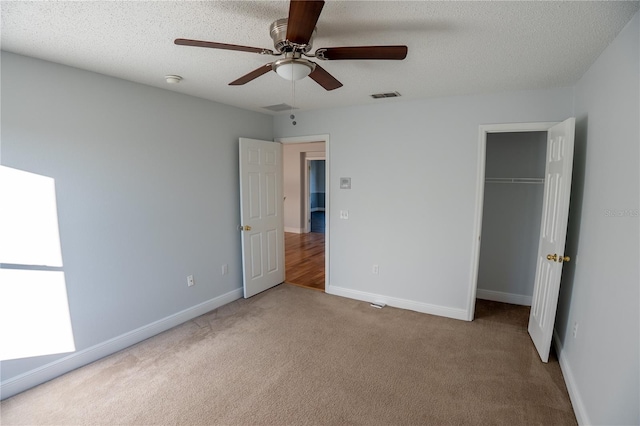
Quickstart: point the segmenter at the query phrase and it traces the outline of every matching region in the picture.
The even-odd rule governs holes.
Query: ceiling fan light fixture
[[[273,67],[277,74],[283,78],[290,81],[294,81],[302,79],[306,77],[315,69],[315,65],[313,62],[302,59],[291,59],[287,58],[275,62]]]

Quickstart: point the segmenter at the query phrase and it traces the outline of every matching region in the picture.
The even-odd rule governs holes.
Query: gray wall
[[[640,327],[640,284],[640,229],[638,216],[640,185],[640,132],[639,128],[640,58],[640,19],[638,13],[585,74],[575,87],[576,139],[572,196],[566,253],[575,255],[574,261],[564,265],[556,327],[562,348],[561,355],[566,363],[565,378],[574,380],[581,399],[577,405],[582,405],[588,417],[583,420],[590,424],[640,424],[639,353]],[[579,325],[577,337],[572,336],[573,323],[577,321]]]
[[[271,140],[273,133],[272,117],[64,66],[2,52],[2,164],[54,178],[56,183],[60,236],[76,350],[82,350],[241,287],[241,259],[240,242],[236,227],[239,222],[238,141],[239,136]],[[7,379],[59,358],[55,355],[2,362],[2,380]],[[194,274],[196,285],[188,289],[185,282],[188,274]],[[221,264],[229,264],[229,275],[221,276]]]
[[[510,302],[525,304],[523,299],[527,299],[529,304],[533,293],[542,209],[544,185],[525,183],[486,183],[484,190],[482,237],[478,275],[478,298],[492,298],[482,294],[482,290],[504,293],[517,296]],[[544,178],[545,170],[546,132],[523,132],[521,133],[492,133],[487,135],[485,177],[504,178]]]
[[[530,91],[401,102],[385,98],[375,105],[296,113],[296,127],[283,115],[275,118],[275,137],[285,137],[330,134],[330,202],[331,207],[330,270],[330,287],[349,290],[354,294],[366,294],[409,301],[413,306],[465,315],[468,306],[471,277],[478,153],[478,129],[480,124],[543,121],[561,121],[572,116],[572,87],[548,90]],[[352,177],[352,190],[340,190],[339,177]],[[339,210],[349,210],[349,220],[339,220]],[[379,264],[379,275],[372,274],[372,264]]]

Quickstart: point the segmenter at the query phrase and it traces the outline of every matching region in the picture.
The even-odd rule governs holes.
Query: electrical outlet
[[[578,327],[579,325],[577,321],[575,321],[573,327],[572,334],[574,338],[577,338]]]
[[[227,275],[228,273],[228,264],[223,264],[221,268],[222,275]]]
[[[188,287],[194,286],[195,284],[194,280],[193,275],[189,275],[187,278],[187,281]]]
[[[372,273],[377,275],[378,273],[379,275],[379,265],[375,264],[372,267]]]

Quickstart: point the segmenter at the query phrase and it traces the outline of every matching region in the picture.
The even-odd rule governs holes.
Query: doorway
[[[563,263],[571,260],[564,252],[567,227],[571,182],[575,128],[575,118],[570,118],[560,123],[523,123],[480,126],[476,212],[472,272],[468,303],[468,320],[473,321],[480,274],[481,238],[484,227],[483,218],[485,200],[485,187],[489,184],[543,184],[542,210],[532,205],[521,214],[528,215],[540,213],[538,246],[530,313],[527,330],[543,362],[548,361],[552,337]],[[524,137],[521,133],[546,132],[546,145],[543,151],[545,164],[543,178],[526,176],[521,173],[535,171],[535,160],[532,167],[518,163],[513,169],[519,171],[516,176],[494,177],[485,172],[488,163],[487,144],[491,134],[515,133],[514,137],[520,139],[529,137],[536,139],[535,133]],[[528,241],[521,240],[527,236],[518,239],[518,244],[511,248],[497,244],[500,256],[498,264],[493,267],[499,271],[512,269],[509,264],[511,252],[526,252]],[[509,230],[503,222],[497,229],[499,233],[506,234]],[[510,295],[505,291],[487,290],[500,295]],[[514,162],[514,158],[508,158],[507,164]],[[521,156],[533,155],[520,153]]]
[[[536,208],[538,192],[544,191],[544,164],[540,174],[539,161],[545,162],[547,144],[538,142],[548,137],[548,130],[558,123],[550,122],[485,125],[480,127],[480,140],[478,162],[475,238],[467,320],[474,320],[477,299],[520,306],[531,306],[533,288],[529,281],[534,281],[535,270],[527,269],[529,275],[525,279],[515,265],[525,265],[528,269],[531,250],[528,244],[526,250],[520,249],[521,238],[529,238],[536,251],[539,240],[535,230],[539,231],[542,212],[542,207]],[[527,200],[526,208],[521,208],[509,198],[510,193],[517,193],[522,200]],[[519,210],[523,213],[508,225],[499,223]],[[527,224],[528,230],[518,230],[518,222]],[[516,228],[515,236],[508,233]],[[517,263],[507,265],[511,260]],[[484,213],[489,215],[485,221]],[[501,269],[506,265],[505,272]]]
[[[324,292],[327,285],[328,267],[329,197],[328,136],[301,138],[289,138],[277,140],[283,144],[283,159],[285,243],[285,282],[291,284]]]
[[[532,132],[507,132],[486,134],[484,191],[479,262],[477,276],[476,308],[475,319],[504,323],[526,330],[528,323],[535,279],[543,200],[547,131]]]
[[[478,272],[476,298],[518,305],[531,306],[535,278],[543,199],[547,131],[539,132],[517,132],[491,133],[487,135],[486,145],[485,176],[480,253]]]

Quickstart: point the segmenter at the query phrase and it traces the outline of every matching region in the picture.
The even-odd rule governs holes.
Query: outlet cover
[[[187,283],[189,287],[194,286],[195,284],[194,280],[193,275],[189,275],[187,278]]]

